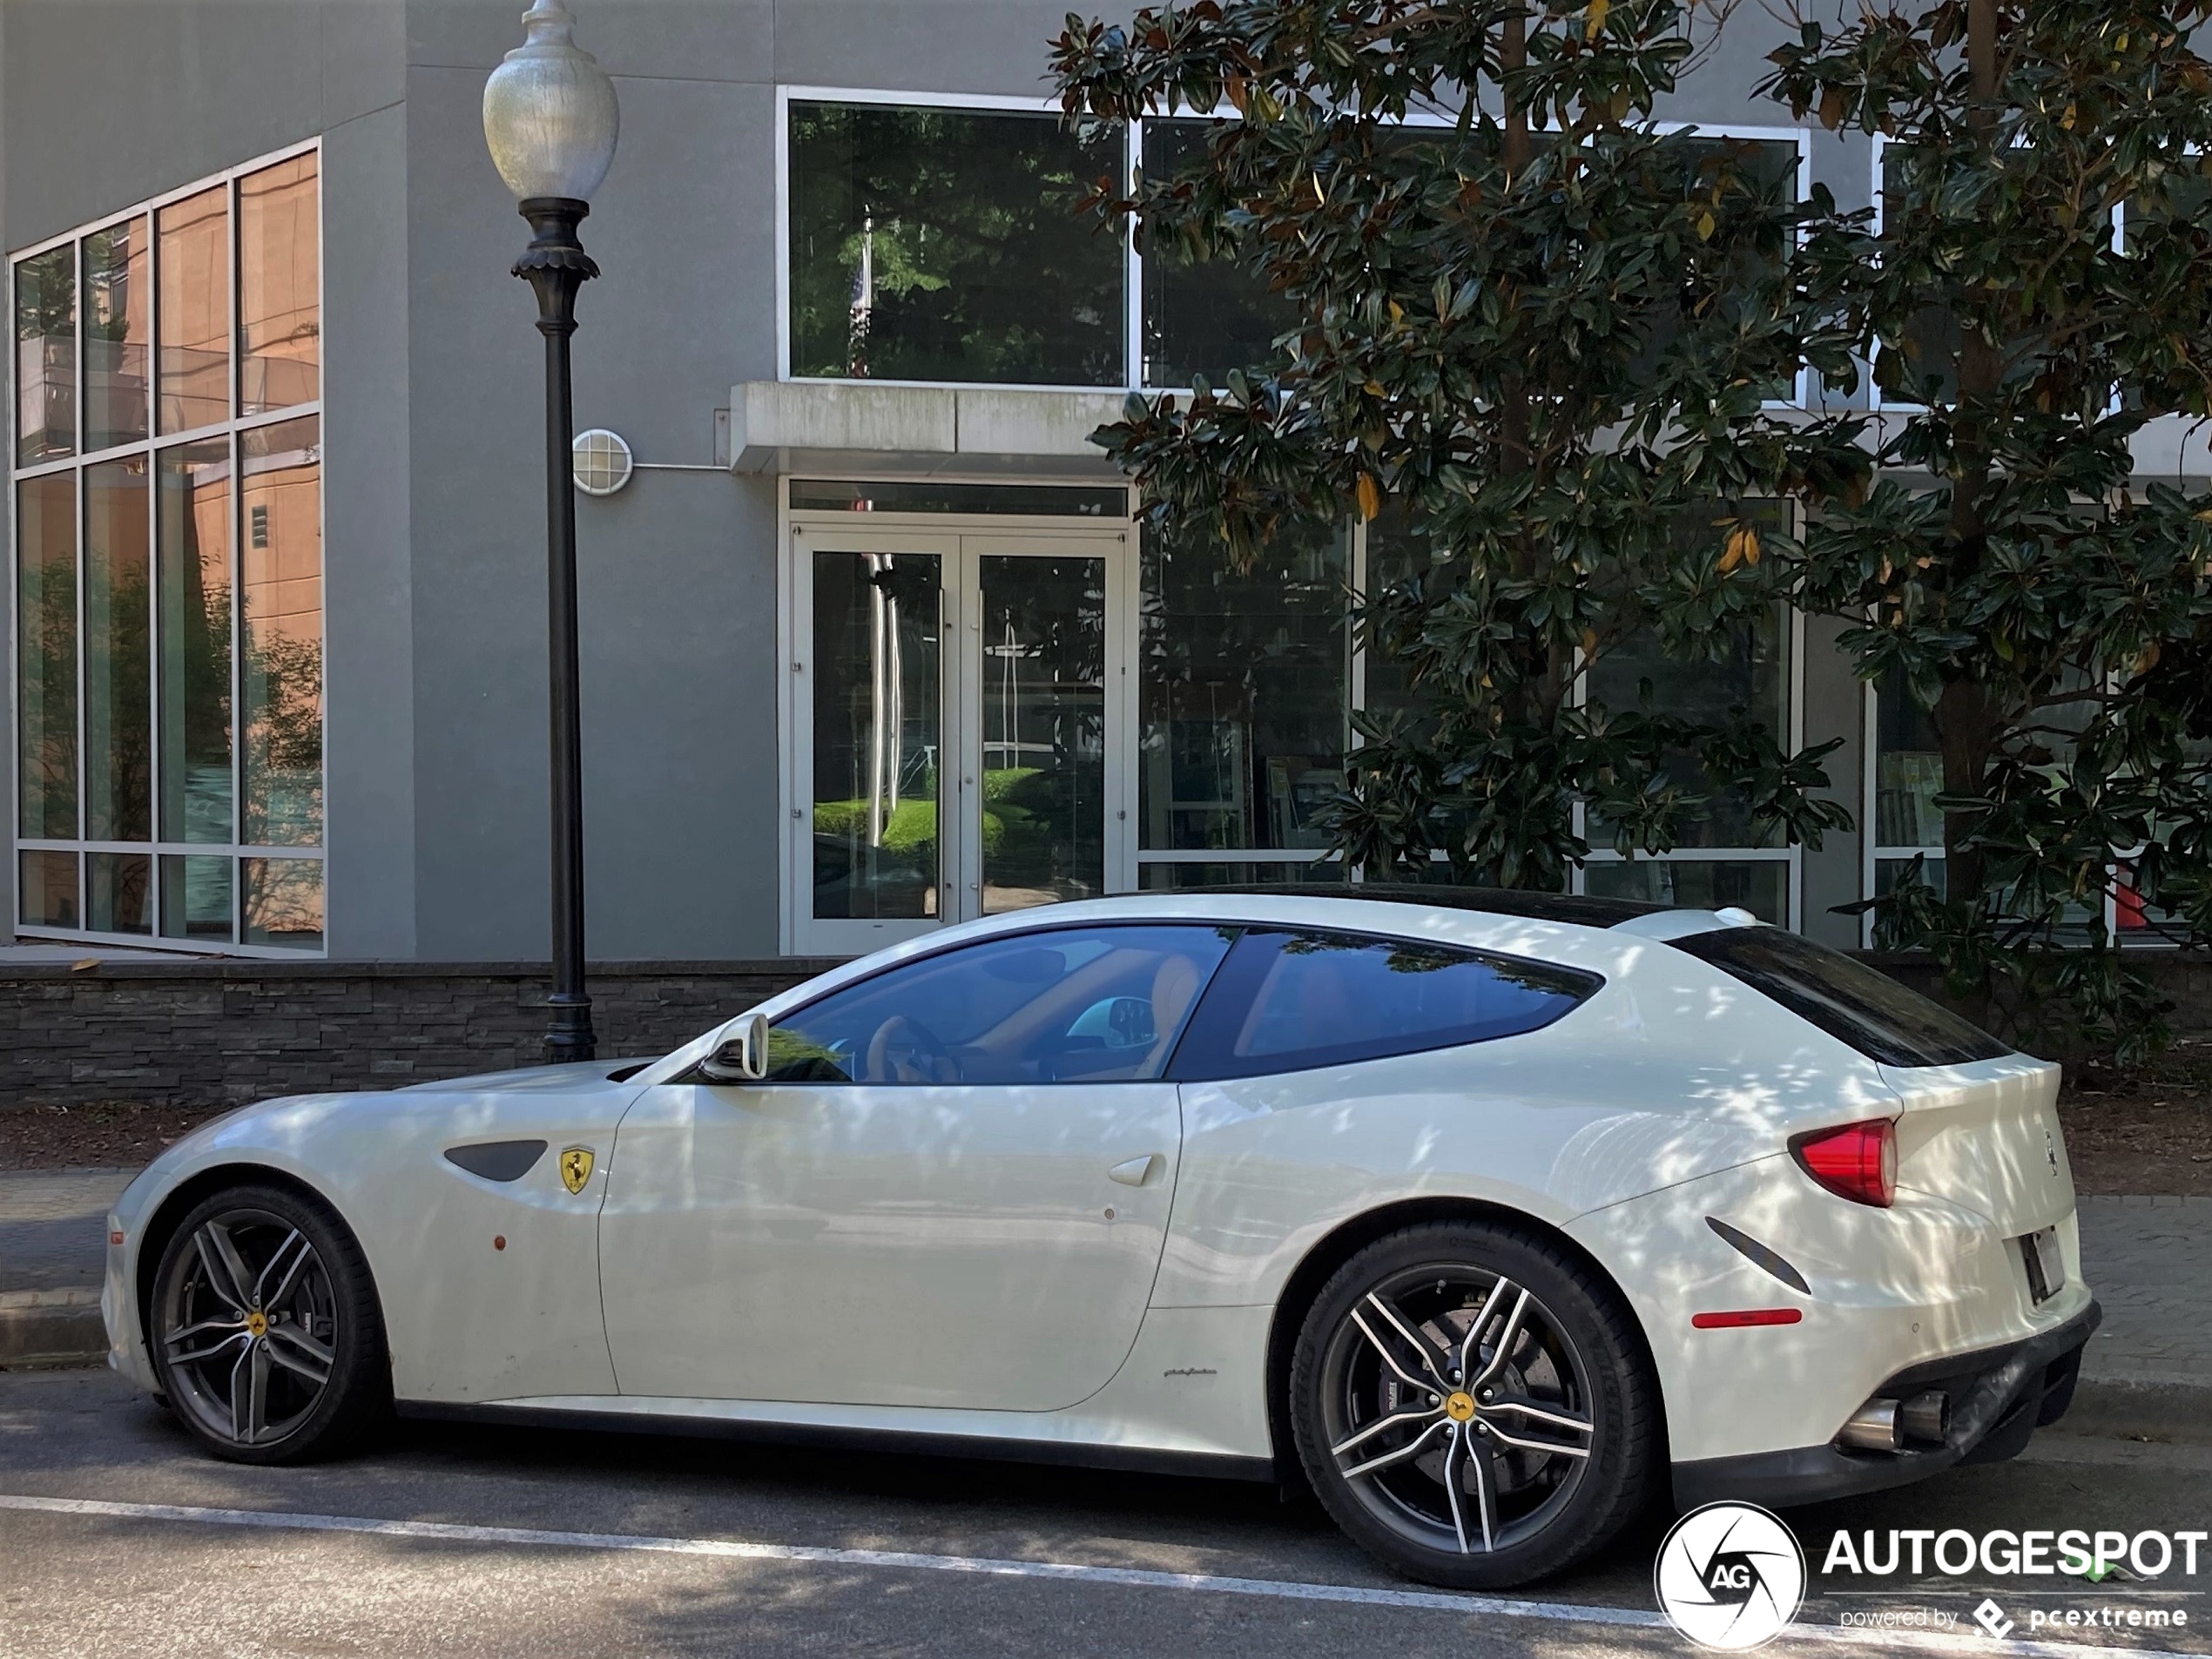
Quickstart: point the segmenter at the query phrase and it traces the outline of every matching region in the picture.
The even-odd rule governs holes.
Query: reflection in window
[[[78,925],[78,853],[65,851],[24,849],[18,855],[18,917],[22,925],[75,929]]]
[[[1789,926],[1789,863],[1782,860],[1688,860],[1638,858],[1631,860],[1592,860],[1584,868],[1584,892],[1595,896],[1635,900],[1695,908],[1738,907],[1778,927]]]
[[[17,713],[20,830],[28,838],[74,839],[78,834],[77,556],[75,475],[67,470],[25,481],[17,487]]]
[[[149,225],[144,218],[132,218],[87,237],[84,242],[85,448],[90,452],[142,440],[147,435],[151,334]]]
[[[941,766],[940,559],[931,555],[824,552],[813,558],[813,914],[819,918],[921,918],[939,915],[940,771]]]
[[[986,556],[977,561],[981,602],[982,909],[987,914],[1057,900],[1097,896],[1104,891],[1104,567],[1099,558]]]
[[[1265,371],[1278,358],[1274,338],[1298,326],[1298,310],[1287,297],[1272,293],[1260,276],[1230,256],[1204,257],[1165,237],[1148,235],[1143,248],[1143,383],[1150,386],[1189,387],[1201,375],[1217,388],[1231,369]],[[1218,122],[1188,118],[1155,118],[1143,124],[1142,166],[1148,180],[1163,180],[1202,158]]]
[[[232,941],[235,934],[233,910],[233,860],[225,856],[164,854],[160,859],[160,933],[165,938],[211,943]]]
[[[319,420],[312,417],[246,430],[240,437],[241,495],[248,514],[260,532],[241,549],[239,716],[244,766],[240,841],[260,846],[314,846],[322,840],[322,608]]]
[[[1047,114],[792,103],[789,134],[791,369],[798,376],[1112,386],[1124,382],[1123,253],[1116,236],[1079,205],[1096,179],[1119,175],[1123,143],[1118,132],[1086,139]]]
[[[158,552],[160,616],[161,837],[167,841],[226,844],[233,840],[231,468],[229,440],[218,438],[160,450],[158,462]]]
[[[1299,885],[1345,885],[1348,880],[1347,866],[1339,860],[1309,862],[1250,860],[1147,862],[1139,867],[1140,891],[1174,891],[1231,887]]]
[[[1880,846],[1934,850],[1939,856],[1945,843],[1943,816],[1934,802],[1942,787],[1942,756],[1930,714],[1914,698],[1901,671],[1892,669],[1877,681],[1875,729],[1875,841]]]
[[[1228,948],[1230,930],[1201,926],[1119,926],[1035,931],[949,950],[886,971],[788,1015],[770,1034],[770,1081],[892,1084],[1001,1084],[1134,1081],[1159,1077],[1197,1000]]]
[[[86,859],[88,928],[95,932],[145,935],[152,931],[152,858],[142,853],[92,853]]]
[[[1141,846],[1156,850],[1325,849],[1329,838],[1319,819],[1325,804],[1343,786],[1350,701],[1349,532],[1343,525],[1286,526],[1261,550],[1250,570],[1236,570],[1222,547],[1192,533],[1148,535],[1144,540],[1141,650]]]
[[[313,401],[320,396],[319,230],[316,155],[308,152],[243,178],[239,184],[239,414],[253,415]]]
[[[320,860],[295,858],[246,858],[240,860],[242,940],[246,944],[320,950],[324,941],[323,864]]]
[[[95,840],[147,841],[152,835],[152,754],[150,522],[146,457],[142,454],[86,469],[84,619],[84,674],[86,837]]]
[[[17,263],[15,267],[15,310],[17,463],[25,465],[75,453],[77,364],[74,244],[67,244]]]
[[[218,186],[165,207],[158,212],[158,427],[163,433],[180,432],[222,421],[230,414],[230,245],[226,186]]]

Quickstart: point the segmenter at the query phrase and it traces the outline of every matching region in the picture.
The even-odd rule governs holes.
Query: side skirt
[[[1278,1474],[1271,1459],[1072,1441],[795,1423],[615,1408],[600,1409],[502,1403],[486,1404],[399,1401],[394,1409],[403,1419],[732,1440],[747,1443],[954,1458],[1260,1482],[1274,1482]]]

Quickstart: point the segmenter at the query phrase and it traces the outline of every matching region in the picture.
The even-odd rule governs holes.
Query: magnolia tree
[[[1765,90],[1797,112],[1883,134],[1892,187],[1882,236],[1742,146],[1660,126],[1654,111],[1719,20],[1671,0],[1572,5],[1407,0],[1193,0],[1116,26],[1070,18],[1054,57],[1065,108],[1079,120],[1233,111],[1188,165],[1100,198],[1154,245],[1241,265],[1287,300],[1296,320],[1266,371],[1131,405],[1102,436],[1160,520],[1208,526],[1238,562],[1296,516],[1399,513],[1433,553],[1430,568],[1365,599],[1361,626],[1411,686],[1410,707],[1369,718],[1332,818],[1338,849],[1372,873],[1426,870],[1440,851],[1461,879],[1557,887],[1599,834],[1622,852],[1665,850],[1723,792],[1761,833],[1813,844],[1849,816],[1822,793],[1821,748],[1789,753],[1750,709],[1703,723],[1595,690],[1609,654],[1651,644],[1694,666],[1785,604],[1846,617],[1845,649],[1928,712],[1943,752],[1943,860],[1907,869],[1873,907],[1880,942],[1933,949],[1957,997],[1988,1019],[2053,1008],[2132,1049],[2155,1037],[2154,999],[2114,948],[2109,909],[2194,941],[2212,923],[2201,663],[2208,502],[2174,486],[2129,490],[2130,437],[2155,415],[2207,408],[2206,209],[2195,180],[2212,101],[2179,13],[2146,6],[1966,3],[1796,30]],[[1883,414],[1831,413],[1871,361]],[[1810,413],[1784,406],[1801,370],[1826,388]]]

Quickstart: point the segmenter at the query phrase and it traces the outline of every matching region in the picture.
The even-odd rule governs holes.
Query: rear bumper
[[[1778,1507],[1817,1502],[1907,1484],[1962,1463],[2000,1460],[2020,1453],[2036,1427],[2056,1422],[2071,1405],[2083,1348],[2101,1321],[2101,1307],[2094,1301],[2063,1325],[2019,1342],[1919,1363],[1890,1377],[1871,1393],[1897,1397],[1941,1386],[1952,1394],[1951,1426],[1944,1444],[1889,1453],[1858,1452],[1830,1444],[1676,1463],[1672,1471],[1675,1501],[1683,1510],[1729,1499]]]

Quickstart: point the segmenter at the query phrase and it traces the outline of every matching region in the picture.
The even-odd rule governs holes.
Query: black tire
[[[278,1185],[250,1182],[212,1194],[189,1211],[167,1241],[157,1268],[148,1313],[147,1345],[169,1406],[207,1450],[227,1460],[262,1465],[294,1463],[334,1455],[349,1447],[388,1414],[391,1400],[389,1366],[378,1298],[359,1244],[340,1219],[322,1203]]]
[[[1557,1574],[1605,1546],[1650,1504],[1664,1467],[1659,1398],[1641,1335],[1608,1284],[1563,1249],[1512,1227],[1471,1222],[1415,1225],[1366,1246],[1332,1277],[1306,1315],[1294,1352],[1289,1386],[1291,1419],[1301,1462],[1315,1493],[1346,1535],[1392,1570],[1419,1581],[1460,1589],[1506,1588]]]

